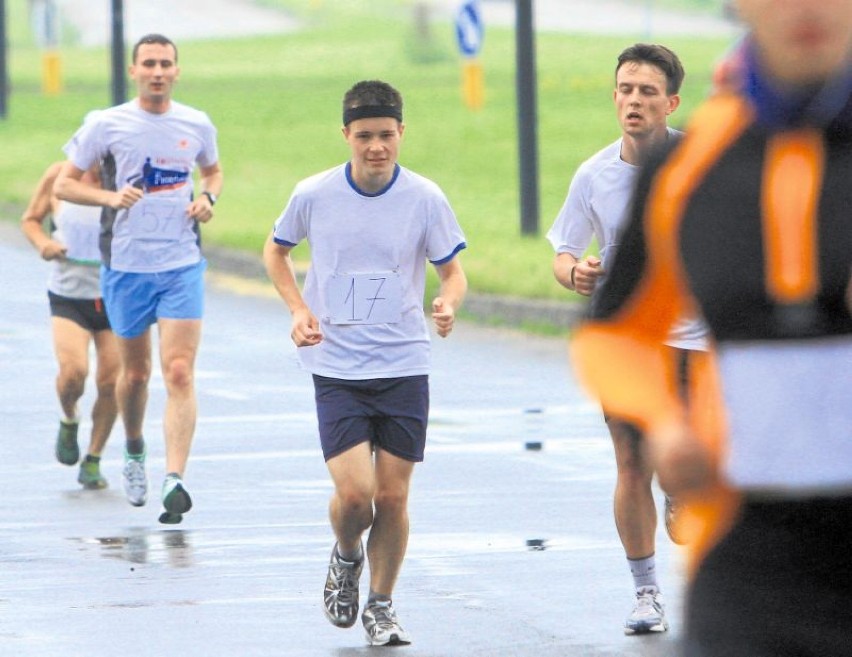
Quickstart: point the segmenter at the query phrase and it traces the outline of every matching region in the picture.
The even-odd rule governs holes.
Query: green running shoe
[[[60,419],[60,425],[57,437],[55,449],[55,454],[58,461],[63,464],[71,466],[76,464],[80,457],[77,437],[79,422],[66,422]]]
[[[184,487],[182,480],[177,474],[172,473],[166,476],[162,489],[162,500],[165,511],[159,516],[159,522],[165,524],[179,524],[183,518],[183,514],[189,511],[192,506],[192,501],[188,492]]]
[[[100,471],[99,464],[90,462],[84,459],[80,464],[80,468],[77,480],[85,489],[92,490],[96,490],[103,489],[108,487],[108,482],[102,475]]]

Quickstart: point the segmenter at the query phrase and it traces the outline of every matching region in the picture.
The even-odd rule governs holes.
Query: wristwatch
[[[211,206],[215,205],[217,201],[217,196],[214,194],[208,191],[202,191],[201,194],[207,196]]]

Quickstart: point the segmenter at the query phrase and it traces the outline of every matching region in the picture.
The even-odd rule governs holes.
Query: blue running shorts
[[[402,459],[414,462],[423,461],[429,405],[429,387],[427,375],[361,380],[346,380],[313,375],[321,446],[326,461],[356,445],[367,441]]]
[[[160,318],[175,319],[202,319],[204,303],[204,273],[206,269],[206,261],[202,259],[199,263],[168,271],[153,273],[139,273],[115,271],[103,266],[101,270],[101,283],[104,301],[113,331],[120,337],[130,339],[142,334]]]

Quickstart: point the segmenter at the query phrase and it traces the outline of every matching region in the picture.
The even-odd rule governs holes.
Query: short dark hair
[[[170,39],[163,35],[156,33],[151,33],[143,36],[134,44],[132,52],[132,63],[136,63],[138,52],[141,45],[150,44],[157,44],[166,46],[170,45],[174,49],[175,57],[175,62],[177,62],[178,56],[177,46]]]
[[[657,44],[638,43],[623,50],[619,56],[615,72],[616,76],[623,65],[630,62],[639,63],[646,63],[656,67],[663,72],[667,80],[666,89],[668,95],[678,94],[685,75],[684,69],[678,57],[670,48]]]
[[[379,80],[365,80],[357,83],[345,93],[343,100],[343,110],[365,106],[385,106],[398,108],[401,114],[403,107],[403,100],[401,94],[394,87],[387,83]]]

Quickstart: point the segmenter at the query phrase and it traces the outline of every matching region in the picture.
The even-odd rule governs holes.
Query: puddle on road
[[[126,534],[121,535],[97,537],[81,537],[69,539],[87,547],[98,548],[104,558],[124,560],[133,564],[163,564],[176,568],[186,568],[194,565],[193,549],[190,539],[190,532],[183,530],[164,530],[152,531],[142,528],[130,528]]]

